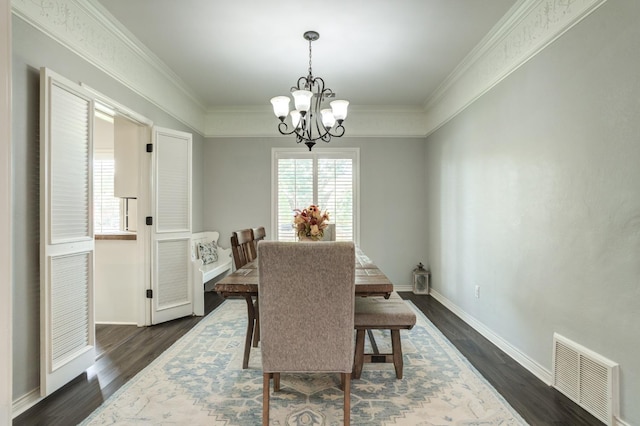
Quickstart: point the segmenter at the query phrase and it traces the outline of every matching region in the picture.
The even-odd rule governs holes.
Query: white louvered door
[[[153,193],[152,270],[152,325],[193,314],[193,299],[190,244],[191,231],[192,134],[155,127],[153,133]]]
[[[40,259],[41,279],[41,396],[48,395],[82,373],[95,362],[95,334],[93,303],[93,291],[94,247],[92,213],[92,176],[94,103],[91,95],[78,85],[43,67],[41,71],[40,152],[40,191],[41,255]]]

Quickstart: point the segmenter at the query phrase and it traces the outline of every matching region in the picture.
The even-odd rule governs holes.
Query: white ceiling
[[[268,105],[270,97],[285,94],[308,69],[308,42],[301,37],[306,30],[314,30],[320,32],[320,39],[313,43],[313,74],[325,80],[326,86],[353,105],[372,106],[422,107],[438,86],[473,49],[518,0],[332,0],[313,1],[303,0],[236,0],[232,1],[200,0],[98,0],[108,11],[177,75],[206,109],[212,110],[235,107]]]

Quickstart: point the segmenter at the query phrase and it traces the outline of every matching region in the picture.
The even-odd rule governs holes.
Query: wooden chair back
[[[253,233],[251,229],[243,229],[232,233],[231,238],[231,246],[234,260],[235,268],[238,269],[242,267],[256,258],[255,245],[253,239]]]
[[[254,228],[252,229],[253,235],[255,253],[257,253],[257,246],[259,241],[264,240],[266,236],[266,232],[264,227],[262,226],[260,227]]]

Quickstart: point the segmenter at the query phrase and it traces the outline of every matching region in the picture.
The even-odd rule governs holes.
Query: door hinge
[[[146,225],[150,226],[153,225],[153,220],[151,216],[147,216],[149,217],[146,217],[145,222],[146,220]]]
[[[150,153],[153,152],[153,144],[149,143],[147,144],[146,145],[146,152]]]
[[[147,289],[146,292],[146,298],[151,299],[153,298],[153,290],[151,289]]]

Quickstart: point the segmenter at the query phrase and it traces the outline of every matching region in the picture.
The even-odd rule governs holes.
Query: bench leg
[[[364,361],[364,348],[365,330],[359,328],[356,332],[356,338],[355,351],[353,371],[353,379],[360,379]]]
[[[403,373],[403,360],[400,335],[400,330],[396,329],[392,329],[391,332],[392,347],[393,359],[397,379],[402,379]]]

